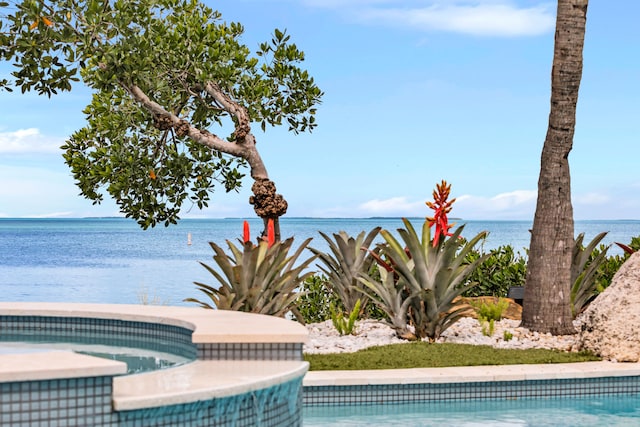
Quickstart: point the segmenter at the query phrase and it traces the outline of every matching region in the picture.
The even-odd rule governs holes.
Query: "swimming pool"
[[[254,314],[196,308],[124,305],[37,303],[0,303],[0,341],[13,342],[46,340],[45,347],[57,342],[74,342],[96,353],[104,350],[104,345],[118,349],[131,347],[153,359],[160,353],[168,353],[189,359],[189,363],[141,373],[126,374],[127,366],[122,362],[54,348],[6,350],[0,357],[0,426],[19,427],[50,425],[124,427],[152,426],[156,427],[209,425],[243,427],[288,427],[301,425],[302,399],[302,380],[309,364],[302,360],[302,349],[308,333],[302,325],[284,319]]]
[[[181,365],[195,360],[195,358],[178,355],[173,353],[134,347],[119,347],[102,344],[86,344],[74,342],[58,342],[43,340],[36,342],[27,341],[27,337],[20,341],[3,341],[0,334],[0,354],[26,354],[35,352],[54,351],[71,351],[75,353],[123,362],[127,364],[127,374],[132,374],[152,371]]]
[[[625,426],[640,425],[640,394],[632,395],[610,395],[554,399],[484,400],[454,402],[450,401],[438,401],[404,404],[376,405],[357,405],[322,407],[305,407],[303,414],[303,427],[335,426],[364,427],[403,426],[437,427],[446,426],[482,426],[515,427],[531,426],[544,427]]]
[[[373,427],[390,425],[433,426],[497,426],[501,427],[597,425],[610,426],[640,425],[640,363],[617,363],[602,361],[560,364],[484,366],[348,371],[310,371],[304,378],[304,403],[303,418],[305,427],[328,425]],[[563,419],[565,412],[571,415]]]

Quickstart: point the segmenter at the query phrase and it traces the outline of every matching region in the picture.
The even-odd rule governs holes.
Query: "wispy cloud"
[[[541,2],[532,6],[521,6],[514,0],[433,0],[429,1],[401,0],[351,0],[347,2],[342,0],[305,0],[309,6],[333,9],[366,23],[412,29],[420,31],[441,31],[459,33],[477,36],[510,37],[535,36],[551,32],[555,25],[553,2]]]
[[[478,219],[532,219],[535,211],[536,197],[538,192],[530,190],[515,190],[515,191],[498,194],[492,197],[485,197],[469,195],[465,195],[458,197],[455,207],[455,216],[462,216],[463,218]]]
[[[395,197],[387,199],[374,199],[361,204],[358,206],[357,211],[361,212],[362,216],[408,216],[423,215],[427,213],[424,201],[414,202],[409,200],[405,197]]]
[[[64,143],[63,139],[51,137],[43,135],[37,128],[29,128],[8,132],[0,132],[0,153],[7,154],[47,153],[53,153],[57,154],[61,151],[59,147]]]

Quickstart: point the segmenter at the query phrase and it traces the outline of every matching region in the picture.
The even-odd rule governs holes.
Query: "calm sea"
[[[94,302],[103,303],[139,303],[143,295],[173,305],[185,305],[182,299],[200,296],[193,282],[197,281],[214,285],[213,278],[197,261],[213,264],[210,240],[225,246],[225,240],[237,241],[242,232],[242,219],[184,219],[177,225],[144,231],[131,219],[0,219],[0,300],[6,301]],[[392,218],[348,219],[283,218],[281,225],[283,236],[294,236],[298,244],[308,237],[314,237],[311,246],[327,251],[327,247],[318,231],[330,234],[343,230],[353,236],[379,225],[393,231],[402,225],[401,219]],[[522,252],[529,244],[530,221],[458,221],[466,224],[463,236],[470,238],[484,230],[491,232],[483,245],[486,250],[507,244]],[[588,240],[601,231],[609,231],[606,243],[618,242],[629,243],[632,237],[640,235],[640,221],[577,221],[576,233],[584,232]],[[261,230],[261,220],[249,219],[253,236]],[[414,219],[415,227],[421,227],[422,219]],[[610,252],[621,253],[615,245]],[[191,235],[191,246],[187,243]]]

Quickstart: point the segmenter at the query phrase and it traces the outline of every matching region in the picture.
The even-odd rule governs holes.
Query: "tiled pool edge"
[[[92,324],[93,329],[120,322],[154,324],[162,328],[189,329],[192,351],[200,358],[198,368],[215,367],[196,371],[187,365],[163,370],[181,379],[188,374],[205,384],[196,391],[186,390],[180,382],[160,381],[167,389],[158,389],[158,382],[151,381],[145,389],[145,381],[154,377],[153,372],[135,375],[136,388],[127,387],[133,375],[114,377],[115,371],[103,375],[95,370],[84,371],[88,378],[52,378],[44,380],[31,380],[30,373],[23,373],[25,380],[8,377],[1,380],[0,408],[7,425],[24,426],[49,425],[52,420],[61,425],[137,426],[142,425],[166,426],[217,425],[253,426],[257,423],[266,427],[301,425],[302,379],[309,366],[302,359],[302,347],[307,339],[307,330],[297,323],[271,317],[244,313],[214,311],[197,308],[90,304],[24,303],[0,303],[0,317],[5,316],[19,329],[21,317],[37,322],[43,319],[62,319],[61,333],[73,332],[75,324]],[[206,377],[216,373],[234,373],[243,380],[235,380],[232,375],[220,386],[216,376]],[[246,363],[244,371],[231,371],[226,363]],[[250,366],[269,365],[268,373],[258,369],[247,375]],[[86,401],[100,405],[101,413],[88,409]],[[55,359],[79,356],[73,353],[59,352]],[[52,363],[48,373],[55,377],[59,372]],[[162,398],[148,398],[150,389]],[[69,423],[72,418],[81,421]]]
[[[604,362],[584,362],[580,363],[537,365],[512,365],[469,367],[409,369],[369,371],[313,371],[308,373],[304,381],[304,406],[336,406],[340,405],[420,402],[452,400],[516,399],[525,398],[549,398],[591,395],[640,393],[640,364],[628,364]]]

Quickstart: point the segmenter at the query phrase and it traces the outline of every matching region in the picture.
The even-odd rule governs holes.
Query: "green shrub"
[[[305,323],[316,323],[325,321],[331,319],[330,307],[333,305],[341,310],[345,310],[340,300],[336,294],[331,290],[327,284],[328,279],[323,275],[314,275],[307,277],[301,286],[300,294],[295,304]]]
[[[527,258],[519,253],[514,252],[513,246],[508,245],[504,245],[490,251],[488,257],[473,270],[468,277],[468,281],[477,283],[477,285],[466,291],[463,296],[468,297],[489,296],[502,297],[506,297],[510,287],[520,286],[524,286],[526,274]],[[467,262],[473,262],[480,258],[483,254],[479,251],[474,249],[467,255]]]
[[[346,311],[340,299],[332,290],[328,283],[328,279],[323,275],[312,275],[303,282],[300,289],[300,294],[295,304],[298,311],[304,320],[304,323],[319,323],[331,319],[330,308],[332,304],[337,310]],[[360,318],[381,320],[383,321],[387,319],[386,314],[375,304],[369,304],[362,311]],[[375,271],[371,274],[377,275]]]
[[[601,293],[610,285],[614,275],[628,258],[630,255],[625,254],[621,255],[611,255],[607,257],[599,267],[596,273],[596,279],[595,277],[597,293]],[[599,249],[596,249],[598,254],[603,248]]]

